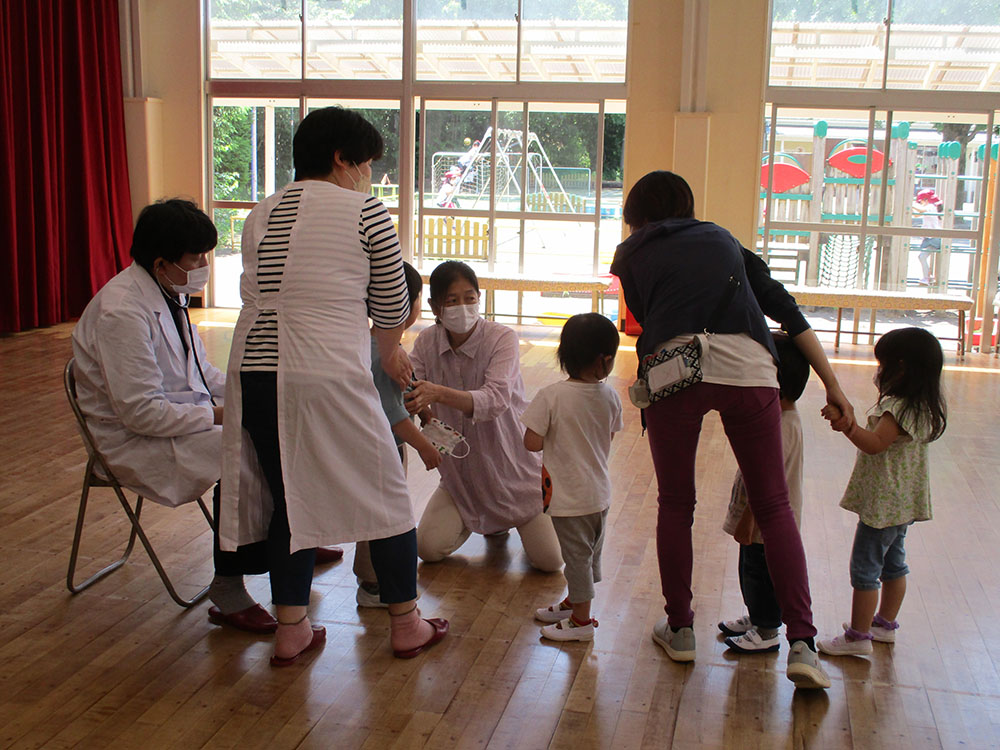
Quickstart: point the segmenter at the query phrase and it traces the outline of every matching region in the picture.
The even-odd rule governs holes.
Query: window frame
[[[974,242],[977,249],[973,260],[972,285],[968,293],[974,303],[967,317],[965,336],[967,341],[972,341],[977,319],[981,318],[984,332],[994,328],[992,300],[998,289],[997,277],[1000,264],[1000,223],[994,219],[990,234],[986,235],[987,200],[990,181],[994,175],[992,149],[1000,138],[992,132],[1000,121],[1000,110],[995,92],[965,92],[919,91],[904,89],[845,89],[766,85],[763,111],[770,124],[765,154],[772,165],[775,158],[778,114],[782,108],[823,111],[842,110],[869,110],[868,142],[873,143],[876,115],[883,112],[888,118],[885,127],[887,152],[892,113],[900,111],[943,115],[942,119],[955,115],[969,115],[985,118],[987,123],[983,186],[979,198],[979,221],[976,230],[936,230],[935,235],[949,240],[964,239]],[[767,260],[771,233],[775,230],[830,232],[833,225],[826,223],[772,221],[772,170],[768,185],[764,187],[765,201],[763,220],[757,224],[762,231],[762,257]],[[862,223],[843,228],[849,233],[858,235],[859,243],[866,243],[866,237],[905,237],[922,236],[921,228],[872,224],[868,219],[869,210],[862,210]],[[872,173],[870,169],[865,174],[863,206],[869,206]],[[1000,216],[1000,191],[994,187],[993,216]],[[992,352],[992,337],[982,337],[981,352]],[[885,220],[884,192],[883,203],[878,212],[880,222]]]
[[[495,131],[498,103],[522,103],[526,113],[531,104],[562,103],[596,106],[598,110],[596,205],[594,215],[526,211],[523,200],[520,212],[502,212],[501,218],[520,220],[519,270],[523,273],[525,248],[523,227],[526,220],[549,220],[593,223],[595,227],[591,273],[596,274],[599,266],[600,208],[606,102],[627,102],[627,83],[504,81],[497,82],[417,80],[416,75],[416,0],[405,0],[403,6],[403,43],[402,76],[400,80],[331,79],[306,77],[306,51],[308,26],[305,0],[301,0],[302,58],[299,78],[233,79],[211,77],[209,33],[211,0],[203,0],[204,37],[203,62],[205,73],[205,183],[208,187],[207,208],[210,215],[220,208],[252,208],[258,201],[216,201],[213,190],[213,109],[216,99],[298,100],[300,121],[305,116],[309,99],[393,100],[399,102],[400,131],[399,136],[399,182],[400,186],[417,184],[416,154],[421,154],[419,171],[423,170],[422,144],[417,143],[416,120],[426,112],[420,107],[423,101],[491,101],[491,120]],[[425,208],[419,199],[424,183],[420,182],[420,190],[400,190],[398,208],[389,208],[398,220],[400,242],[404,258],[412,262],[416,255],[410,237],[422,241],[424,216],[486,216],[493,227],[497,212],[492,188],[489,211]],[[495,257],[495,232],[491,232],[489,269],[493,268]],[[629,64],[631,27],[626,23],[626,70]],[[523,0],[518,0],[518,31],[520,35]],[[518,77],[522,49],[518,42]],[[208,303],[214,302],[214,289],[210,289]],[[418,232],[414,232],[413,221],[418,221]],[[488,86],[489,96],[484,96],[484,86]]]

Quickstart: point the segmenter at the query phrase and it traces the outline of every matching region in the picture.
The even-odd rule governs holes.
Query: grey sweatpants
[[[580,516],[553,516],[552,521],[559,543],[565,565],[564,572],[567,581],[569,602],[580,603],[592,600],[594,596],[594,584],[601,580],[601,554],[604,541],[606,520],[608,509],[602,511]]]

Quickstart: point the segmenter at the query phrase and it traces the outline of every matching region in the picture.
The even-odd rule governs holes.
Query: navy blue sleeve
[[[748,281],[756,299],[761,309],[765,315],[778,323],[793,338],[811,327],[799,309],[794,297],[787,291],[782,283],[772,278],[769,267],[757,254],[745,248],[741,248]]]

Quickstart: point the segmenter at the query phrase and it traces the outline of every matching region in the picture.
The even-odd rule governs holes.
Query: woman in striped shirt
[[[385,371],[404,386],[410,378],[411,365],[399,345],[409,305],[398,240],[387,209],[370,194],[371,161],[382,156],[383,142],[375,128],[356,113],[336,106],[311,112],[300,125],[293,140],[295,181],[260,203],[246,219],[242,242],[244,273],[240,284],[243,303],[231,350],[224,427],[224,475],[220,538],[224,550],[265,538],[268,542],[272,595],[279,623],[272,665],[283,666],[325,641],[325,629],[311,624],[307,615],[315,547],[337,542],[368,540],[381,594],[391,616],[391,644],[397,657],[412,657],[445,636],[449,624],[441,619],[422,620],[416,607],[416,531],[405,476],[370,373],[370,317]]]

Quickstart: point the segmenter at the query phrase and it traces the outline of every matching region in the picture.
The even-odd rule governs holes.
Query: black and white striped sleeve
[[[363,206],[359,222],[360,241],[370,261],[370,278],[367,293],[367,303],[368,313],[377,328],[393,328],[402,324],[409,314],[410,308],[406,282],[402,264],[402,256],[396,231],[393,225],[391,216],[380,200],[373,196],[367,199]]]

